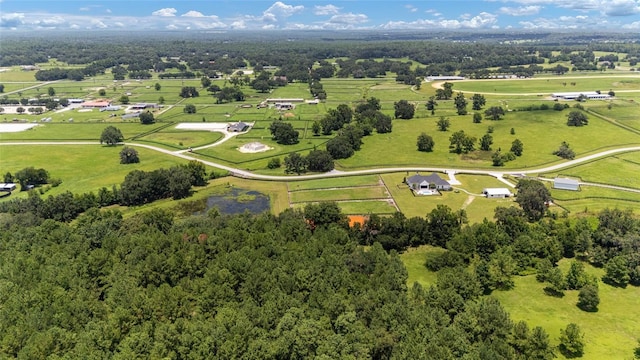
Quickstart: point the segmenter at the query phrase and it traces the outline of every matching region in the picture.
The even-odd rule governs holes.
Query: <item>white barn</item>
[[[488,198],[507,198],[513,196],[513,195],[509,189],[505,188],[486,188],[484,189],[483,190],[483,194]]]
[[[612,97],[607,93],[602,93],[594,91],[589,91],[585,92],[570,92],[554,93],[550,95],[555,99],[570,100],[576,100],[579,96],[584,96],[588,99],[609,99]]]
[[[575,191],[579,191],[580,189],[580,185],[579,181],[573,179],[556,177],[553,182],[553,188],[556,189]]]

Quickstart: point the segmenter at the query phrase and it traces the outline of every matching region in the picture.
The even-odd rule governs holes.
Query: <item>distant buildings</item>
[[[465,77],[459,76],[428,76],[424,79],[429,82],[434,81],[448,81],[465,80]]]
[[[579,181],[573,179],[556,177],[553,182],[553,188],[556,189],[575,191],[579,191],[580,189],[580,185]]]
[[[550,95],[555,99],[570,100],[575,100],[582,96],[586,97],[588,99],[609,99],[612,97],[608,94],[604,94],[596,91],[588,91],[586,92],[568,92],[554,93]]]
[[[485,188],[482,193],[488,198],[507,198],[513,196],[513,195],[509,189],[505,188]]]

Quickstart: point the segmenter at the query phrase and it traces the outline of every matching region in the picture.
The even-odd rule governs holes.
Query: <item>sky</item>
[[[481,0],[465,1],[459,0],[379,1],[316,1],[312,0],[292,1],[199,0],[195,1],[139,0],[122,1],[118,0],[0,0],[0,32],[24,30],[34,31],[67,30],[174,30],[178,31],[287,30],[377,30],[381,31],[402,30],[518,30],[598,31],[609,30],[628,32],[640,32],[640,0]]]

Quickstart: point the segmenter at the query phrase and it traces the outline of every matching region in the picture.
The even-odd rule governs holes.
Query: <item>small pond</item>
[[[243,213],[246,211],[256,214],[270,210],[270,200],[268,196],[259,192],[236,188],[232,188],[229,192],[219,195],[211,196],[206,199],[206,209],[203,211],[195,213],[197,215],[205,213],[213,208],[217,208],[221,214],[234,214]]]

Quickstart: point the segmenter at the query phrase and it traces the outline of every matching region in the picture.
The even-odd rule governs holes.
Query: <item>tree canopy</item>
[[[102,131],[100,139],[100,144],[104,143],[108,145],[112,146],[120,142],[124,141],[124,137],[119,129],[115,127],[110,125],[108,126]]]

